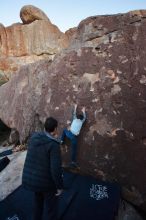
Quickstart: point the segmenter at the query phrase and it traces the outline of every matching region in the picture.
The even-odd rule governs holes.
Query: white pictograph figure
[[[92,184],[92,187],[90,189],[90,197],[94,199],[99,200],[106,198],[108,198],[108,196],[107,187],[102,185],[94,184]]]

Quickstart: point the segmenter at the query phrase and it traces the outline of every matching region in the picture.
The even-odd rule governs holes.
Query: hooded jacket
[[[24,166],[22,178],[22,184],[26,189],[31,190],[37,192],[41,192],[56,191],[56,189],[62,189],[63,187],[62,175],[61,162],[61,154],[60,149],[59,142],[50,136],[47,136],[45,132],[37,132],[32,135],[32,136],[28,142],[28,149]]]

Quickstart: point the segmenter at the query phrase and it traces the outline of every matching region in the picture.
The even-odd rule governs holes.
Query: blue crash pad
[[[93,220],[113,220],[115,215],[117,212],[120,199],[120,186],[115,183],[111,183],[102,181],[98,181],[95,179],[91,177],[87,177],[78,175],[76,175],[71,187],[74,191],[76,193],[70,205],[64,214],[62,219],[65,220],[82,220],[80,219],[88,220],[92,219]],[[64,174],[67,175],[69,174]]]
[[[97,180],[91,177],[81,176],[70,172],[64,171],[64,182],[65,190],[59,198],[59,212],[58,212],[60,220],[83,220],[81,219],[88,220],[113,220],[115,215],[117,211],[120,198],[120,187],[115,183],[111,183]],[[16,190],[4,200],[0,204],[0,220],[31,220],[31,216],[33,199],[33,192],[27,191],[21,186]]]
[[[0,172],[8,165],[10,161],[8,157],[2,157],[4,158],[0,159]]]
[[[10,155],[13,153],[12,149],[8,150],[6,150],[0,153],[0,157],[2,157]]]

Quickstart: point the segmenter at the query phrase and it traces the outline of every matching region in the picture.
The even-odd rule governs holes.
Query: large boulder
[[[142,209],[146,210],[146,171],[145,173],[146,162],[145,158],[146,150],[145,144],[146,134],[145,130],[146,124],[146,68],[145,64],[146,56],[146,26],[145,11],[139,12],[107,16],[97,16],[88,18],[80,23],[68,48],[57,55],[52,62],[47,61],[42,61],[22,67],[18,73],[7,83],[0,87],[0,117],[6,125],[19,131],[20,141],[24,142],[32,132],[44,122],[46,117],[53,116],[59,120],[60,135],[62,130],[67,124],[71,117],[71,110],[74,103],[79,103],[79,112],[84,104],[87,109],[87,121],[78,140],[78,160],[83,171],[97,177],[113,181],[118,181],[122,186],[124,198]],[[70,148],[67,145],[63,153],[63,160],[67,162],[69,158],[69,152]]]
[[[30,5],[25,5],[27,6],[23,6],[20,12],[20,17],[23,23],[26,24],[32,23],[33,21],[38,20],[44,20],[49,21],[49,19],[45,13],[38,8],[34,6]]]

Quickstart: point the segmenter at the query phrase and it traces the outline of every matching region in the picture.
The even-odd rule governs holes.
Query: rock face
[[[67,47],[68,43],[68,37],[63,33],[54,25],[50,21],[45,14],[38,9],[32,6],[26,6],[22,8],[20,14],[23,22],[28,24],[22,24],[18,23],[8,27],[4,27],[1,23],[0,26],[0,75],[6,76],[10,78],[12,74],[18,70],[21,66],[26,64],[35,62],[42,59],[46,59],[51,60],[54,58],[55,54],[59,53],[62,49]]]
[[[146,152],[146,116],[145,112],[146,106],[146,67],[145,63],[146,57],[146,11],[137,11],[124,14],[91,17],[86,19],[80,23],[76,30],[68,48],[55,56],[54,61],[41,61],[22,67],[18,73],[7,83],[0,87],[0,117],[3,122],[10,127],[16,129],[19,133],[21,142],[25,141],[33,130],[41,128],[46,117],[52,116],[58,119],[61,132],[71,118],[71,111],[73,103],[79,103],[79,112],[84,104],[87,109],[87,121],[78,139],[78,159],[82,170],[95,176],[105,179],[117,181],[121,184],[124,198],[144,210],[146,209],[146,171],[145,173],[146,162],[145,158]],[[63,152],[63,159],[66,163],[69,159],[69,146],[67,146]],[[35,25],[35,22],[43,22],[41,21],[36,21],[31,24]]]
[[[44,20],[49,21],[49,20],[46,14],[42,11],[36,7],[31,5],[27,5],[23,7],[20,12],[20,17],[23,23],[26,24],[32,23],[33,21],[38,20]]]

